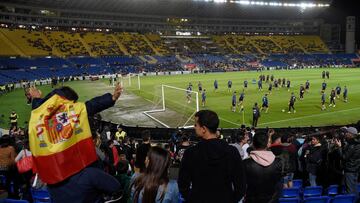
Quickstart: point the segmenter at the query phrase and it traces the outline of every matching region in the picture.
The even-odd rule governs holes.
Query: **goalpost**
[[[155,109],[142,112],[147,116],[158,123],[167,128],[170,128],[169,123],[165,123],[165,121],[162,121],[154,116],[150,115],[150,114],[162,112],[166,112],[166,110],[170,109],[175,111],[178,110],[184,117],[185,122],[175,127],[187,128],[191,128],[194,126],[191,124],[189,124],[195,113],[199,111],[199,101],[198,92],[194,91],[190,91],[185,89],[167,85],[161,85],[161,96],[160,100],[161,104],[161,109]],[[183,102],[179,98],[182,94],[184,98]],[[169,120],[164,118],[161,120]]]
[[[120,75],[120,77],[118,78],[122,87],[128,88],[132,88],[140,90],[141,88],[141,83],[140,74],[134,74],[130,73],[125,76]],[[114,87],[115,83],[114,78],[111,79],[113,80],[112,82]]]

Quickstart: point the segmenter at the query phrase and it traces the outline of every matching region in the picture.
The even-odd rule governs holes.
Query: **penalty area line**
[[[283,122],[296,120],[301,119],[315,117],[331,114],[340,113],[344,112],[351,111],[355,110],[360,109],[360,107],[355,108],[347,109],[344,110],[329,112],[324,113],[320,114],[311,115],[305,116],[294,118],[287,119],[270,122],[264,123],[259,124],[259,126],[261,126],[275,123],[279,123]]]
[[[219,119],[224,121],[235,125],[240,127],[241,125],[238,124],[228,120],[221,117],[219,117]]]

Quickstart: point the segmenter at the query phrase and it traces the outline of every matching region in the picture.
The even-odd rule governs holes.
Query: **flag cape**
[[[42,181],[48,184],[54,184],[62,181],[81,170],[93,162],[97,160],[97,157],[94,144],[93,143],[85,104],[71,101],[57,94],[54,94],[37,108],[32,111],[29,126],[29,137],[30,147],[33,157],[34,166],[33,170],[38,173]]]

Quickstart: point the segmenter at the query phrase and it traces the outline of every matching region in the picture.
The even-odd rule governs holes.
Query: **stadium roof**
[[[250,3],[255,1],[260,2],[260,0],[201,0],[50,0],[0,0],[1,4],[28,6],[51,9],[80,10],[129,14],[154,15],[167,16],[190,17],[221,18],[253,18],[257,19],[270,18],[313,18],[317,16],[328,7],[309,7],[305,9],[289,5],[293,5],[301,3],[308,4],[330,4],[332,0],[312,0],[314,1],[305,0],[301,1],[297,0],[286,0],[280,1],[276,0],[261,0],[262,3]],[[270,3],[276,4],[282,3],[287,5],[286,8],[282,6],[269,6]]]

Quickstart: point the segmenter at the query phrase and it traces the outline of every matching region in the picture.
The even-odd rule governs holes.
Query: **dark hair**
[[[218,116],[214,111],[208,110],[199,110],[194,116],[198,118],[198,123],[201,127],[206,126],[204,127],[208,128],[211,133],[216,133],[217,129],[219,125],[219,120]]]
[[[63,92],[64,96],[68,99],[76,102],[78,99],[79,98],[77,93],[71,88],[67,86],[65,86],[58,89]]]
[[[255,134],[255,136],[253,138],[253,147],[256,149],[266,149],[268,144],[269,138],[267,134],[266,133],[262,133],[260,134]]]
[[[143,142],[146,142],[150,140],[150,131],[149,130],[145,130],[141,132],[141,134]]]
[[[116,169],[118,174],[126,174],[128,169],[129,164],[127,160],[120,160],[117,164]]]
[[[6,134],[4,135],[0,138],[0,147],[8,147],[10,144],[10,136]]]
[[[239,130],[238,130],[234,138],[234,142],[239,143],[245,138],[245,133],[243,131]]]
[[[166,187],[169,181],[168,173],[168,169],[170,165],[170,156],[169,152],[162,148],[158,147],[152,147],[147,155],[149,161],[148,165],[143,173],[136,178],[134,182],[130,188],[134,187],[135,191],[134,192],[134,202],[138,202],[140,194],[143,189],[143,197],[142,202],[151,203],[155,203],[158,190],[159,186],[164,185],[166,189]],[[162,201],[165,195],[165,189],[160,196],[160,201]]]

